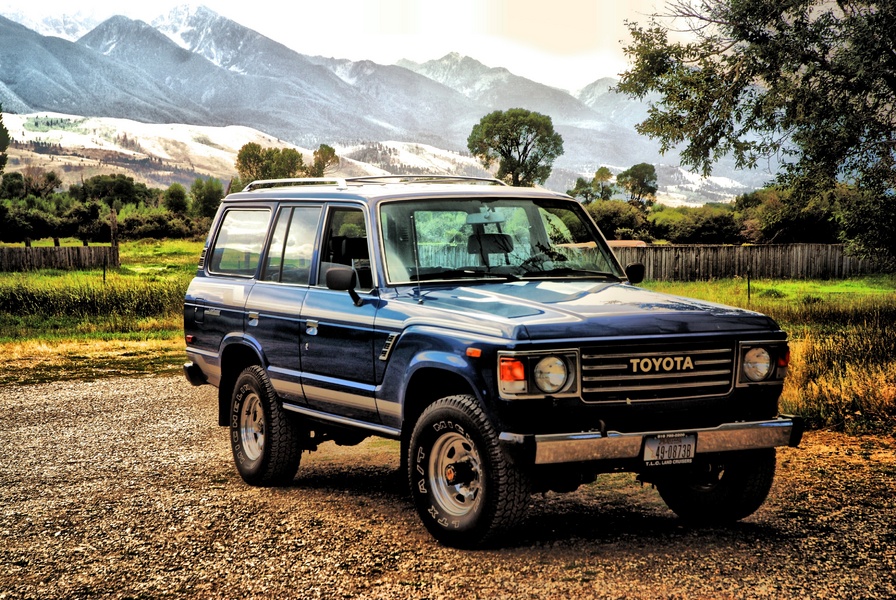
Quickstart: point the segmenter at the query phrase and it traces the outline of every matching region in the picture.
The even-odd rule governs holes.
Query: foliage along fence
[[[662,245],[642,247],[615,247],[614,252],[623,266],[632,263],[643,263],[646,268],[645,279],[667,281],[692,281],[739,277],[778,279],[833,279],[846,278],[880,271],[871,261],[847,256],[842,245],[824,244],[782,244],[774,245],[730,246],[720,245]]]
[[[116,268],[120,267],[119,250],[117,246],[66,246],[62,247],[0,247],[0,272],[19,272],[42,269],[77,270],[99,268]]]

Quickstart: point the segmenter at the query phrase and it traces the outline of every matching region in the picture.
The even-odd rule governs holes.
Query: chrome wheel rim
[[[429,483],[434,499],[446,513],[456,517],[461,517],[469,514],[476,509],[481,498],[482,482],[481,460],[477,449],[469,439],[457,433],[451,432],[439,437],[434,444],[429,461]]]
[[[257,460],[263,453],[265,442],[265,425],[263,407],[259,396],[253,392],[246,397],[240,416],[239,428],[243,451],[249,460]]]

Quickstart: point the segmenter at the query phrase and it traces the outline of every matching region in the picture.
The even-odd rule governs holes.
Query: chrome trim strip
[[[718,347],[720,348],[689,350],[659,351],[645,351],[640,353],[636,350],[632,350],[624,353],[604,354],[583,354],[582,359],[629,359],[635,357],[641,358],[648,357],[689,355],[704,354],[713,354],[730,353],[732,348]]]
[[[339,416],[284,402],[283,409],[316,419],[330,422],[349,427],[364,429],[385,437],[395,438],[399,438],[401,434],[400,429],[393,428],[385,426]]]
[[[519,444],[531,439],[535,445],[535,464],[546,464],[623,459],[635,459],[640,458],[644,439],[648,436],[664,433],[695,433],[697,437],[697,454],[766,448],[790,445],[794,437],[798,443],[802,429],[797,417],[779,417],[772,420],[751,422],[729,423],[712,428],[626,433],[611,431],[604,436],[599,432],[584,432],[563,434],[523,435],[506,432],[499,434],[502,442]]]
[[[583,393],[596,393],[603,392],[607,394],[619,392],[643,391],[667,389],[671,386],[668,383],[661,385],[631,386],[606,388],[583,387]],[[687,383],[674,383],[674,389],[685,388],[697,388],[729,385],[730,381],[728,379],[719,381],[706,381]],[[673,399],[665,396],[661,398],[649,398],[645,399],[631,400],[632,402],[639,401],[659,401]],[[591,382],[596,380],[592,378],[585,381]],[[609,400],[600,400],[607,402]]]
[[[373,411],[376,411],[376,402],[373,395],[368,396],[325,388],[312,385],[307,379],[303,386],[305,397],[309,399],[343,406],[351,408]],[[372,392],[372,386],[370,388]]]
[[[290,381],[273,377],[270,377],[271,383],[278,395],[291,394],[301,398],[304,394],[303,388],[300,382]],[[273,373],[279,373],[282,371],[273,369],[269,370]]]
[[[706,376],[731,375],[731,370],[708,370],[706,371],[688,371],[686,372],[674,371],[634,376],[630,374],[623,375],[597,376],[585,376],[583,381],[602,382],[624,381],[634,379],[643,380],[667,380],[673,378],[693,378]],[[611,388],[606,391],[612,391],[616,388]]]

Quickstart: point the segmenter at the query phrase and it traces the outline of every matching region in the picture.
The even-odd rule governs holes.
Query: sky
[[[437,59],[452,51],[469,56],[490,67],[505,67],[514,74],[574,92],[601,77],[618,75],[627,68],[622,46],[629,41],[625,20],[646,23],[647,16],[663,9],[663,0],[291,0],[155,0],[151,2],[122,2],[118,0],[37,0],[31,3],[20,0],[0,3],[35,17],[79,12],[103,19],[118,14],[149,22],[182,4],[199,4],[304,54],[391,64],[403,58],[419,62]]]

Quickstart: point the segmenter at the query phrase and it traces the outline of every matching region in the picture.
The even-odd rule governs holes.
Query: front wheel
[[[275,392],[264,370],[258,366],[252,366],[245,369],[238,378],[234,389],[231,406],[230,429],[231,445],[236,467],[244,481],[252,485],[268,486],[288,484],[296,474],[301,456],[299,441],[299,431],[296,420],[282,411]]]
[[[776,464],[776,453],[774,448],[731,453],[684,477],[668,477],[656,482],[656,488],[667,506],[681,518],[695,525],[721,525],[731,523],[749,516],[764,503],[772,486]]]
[[[408,466],[409,482],[416,509],[425,526],[435,538],[446,545],[466,548],[479,546],[498,537],[521,519],[527,507],[530,493],[528,481],[523,472],[510,461],[499,442],[496,432],[473,396],[457,395],[440,399],[426,408],[415,425],[408,448]]]

